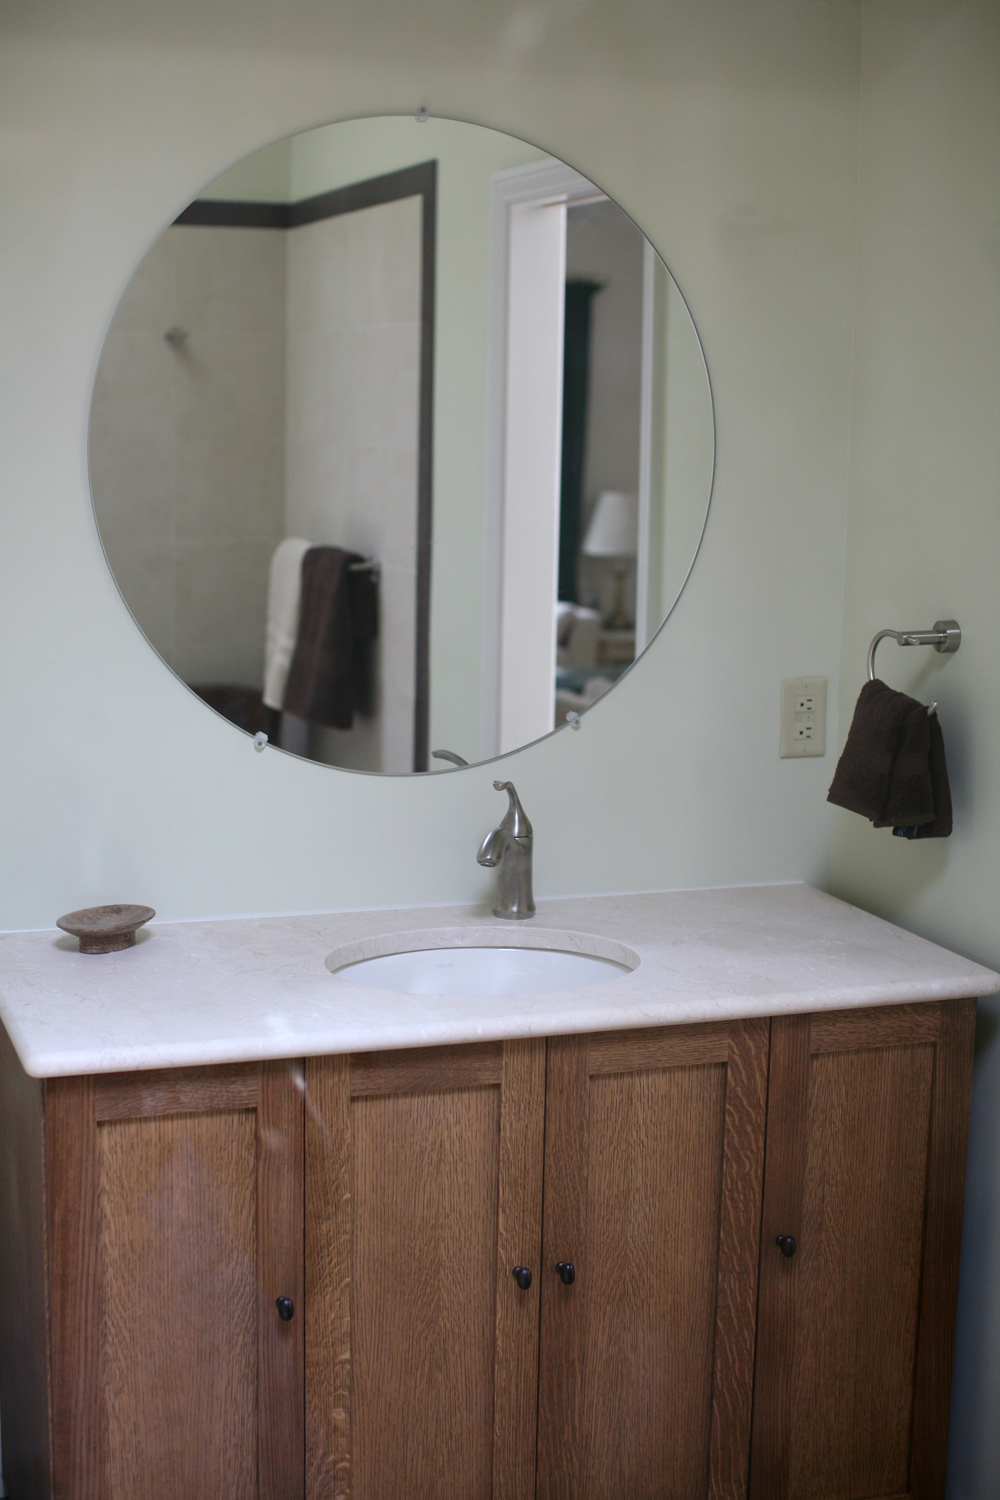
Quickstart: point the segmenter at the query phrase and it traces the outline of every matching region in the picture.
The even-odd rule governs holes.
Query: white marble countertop
[[[501,922],[480,905],[153,924],[141,931],[135,947],[110,955],[81,955],[74,940],[54,930],[0,934],[0,1016],[29,1075],[40,1077],[205,1064],[694,1022],[985,995],[1000,991],[1000,975],[807,886],[783,885],[543,900],[531,922]],[[334,949],[342,962],[410,948],[473,945],[553,947],[620,958],[633,969],[587,988],[535,995],[496,997],[407,995],[351,985],[328,970],[324,961]]]

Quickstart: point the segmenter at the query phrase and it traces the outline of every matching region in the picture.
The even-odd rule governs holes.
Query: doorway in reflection
[[[643,263],[646,240],[615,203],[596,200],[568,206],[566,218],[566,270],[559,562],[556,615],[555,723],[581,711],[602,696],[634,659],[643,392]]]
[[[484,720],[483,754],[502,753],[541,736],[592,705],[628,668],[659,626],[670,581],[670,557],[663,554],[668,509],[666,391],[670,377],[679,388],[692,374],[683,368],[684,348],[669,349],[670,316],[691,323],[666,269],[641,232],[619,207],[568,167],[531,165],[498,176],[494,192],[507,198],[507,264],[499,270],[505,297],[505,384],[502,407],[503,465],[497,552],[502,568],[496,611],[496,721]],[[483,672],[487,710],[491,701],[488,617]]]

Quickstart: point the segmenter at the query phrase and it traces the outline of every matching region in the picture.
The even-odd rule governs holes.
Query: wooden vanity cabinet
[[[745,1496],[750,1427],[758,1248],[765,1133],[769,1022],[753,1020],[553,1039],[549,1041],[537,1500],[692,1500]],[[575,1278],[567,1286],[555,1267],[572,1263]]]
[[[534,1482],[546,1043],[537,1039],[306,1060],[306,1492],[310,1500],[459,1500],[513,1500],[533,1493]],[[522,1290],[511,1273],[518,1266],[532,1269],[531,1285]]]
[[[939,1500],[944,1495],[950,1390],[973,1056],[975,1001],[958,1001],[778,1018],[771,1022],[769,1101],[762,1227],[750,1500]],[[778,1235],[795,1239],[794,1255],[786,1256],[776,1243]]]
[[[19,1158],[17,1217],[4,1225],[2,1305],[2,1402],[4,1474],[10,1496],[18,1500],[165,1500],[180,1495],[224,1497],[228,1500],[301,1500],[303,1463],[303,1114],[300,1064],[273,1063],[56,1079],[43,1083],[24,1077],[3,1034],[4,1151]],[[278,1296],[291,1298],[293,1317],[285,1322],[275,1308]]]
[[[469,1500],[567,1500],[745,1495],[750,1422],[769,1022],[756,1020],[523,1042],[306,1061],[307,1489],[308,1500],[453,1497]],[[531,1269],[531,1286],[522,1290],[511,1273],[519,1266]]]
[[[24,1076],[2,1032],[0,1335],[4,1471],[13,1500],[170,1500],[178,1494],[262,1500],[748,1500],[942,1500],[972,1057],[973,1000],[834,1013],[237,1066],[35,1082]],[[292,1299],[292,1320],[277,1316],[276,1297]]]
[[[973,1042],[974,1001],[665,1028],[307,1062],[307,1500],[381,1500],[381,1496],[595,1500],[942,1500]],[[532,1287],[522,1293],[510,1274],[517,1264],[532,1268]]]

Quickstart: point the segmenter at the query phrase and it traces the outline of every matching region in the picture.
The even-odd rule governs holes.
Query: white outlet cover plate
[[[824,676],[781,680],[780,732],[779,753],[781,758],[821,757],[825,755],[826,709],[827,680]]]

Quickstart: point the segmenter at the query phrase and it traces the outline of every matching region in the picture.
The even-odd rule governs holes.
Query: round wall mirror
[[[613,687],[668,616],[691,569],[705,525],[714,470],[714,418],[704,355],[690,314],[665,264],[628,216],[578,172],[516,138],[466,123],[408,116],[355,120],[308,131],[257,153],[211,184],[162,235],[137,270],[112,321],[98,368],[90,422],[90,470],[96,517],[110,566],[135,620],[166,664],[208,704],[238,726],[300,755],[354,771],[398,773],[446,770],[509,752],[566,724]]]

